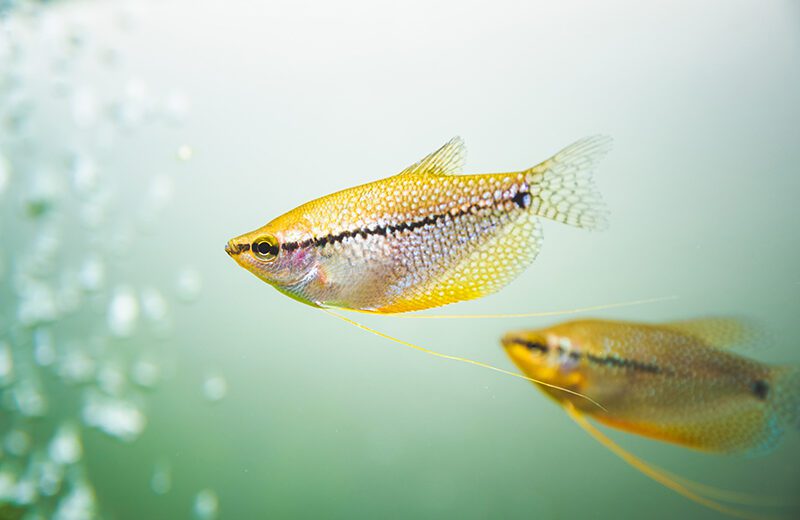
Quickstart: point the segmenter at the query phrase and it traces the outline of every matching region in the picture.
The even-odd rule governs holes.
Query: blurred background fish
[[[564,322],[550,327],[506,333],[501,342],[511,360],[529,377],[579,393],[594,400],[597,404],[560,389],[535,383],[546,394],[564,406],[582,426],[615,451],[622,450],[580,418],[585,414],[608,426],[655,439],[706,451],[726,453],[735,452],[764,453],[774,448],[786,431],[797,432],[800,428],[800,365],[771,366],[733,353],[729,349],[738,344],[764,340],[741,320],[729,318],[706,318],[654,325],[641,323],[591,319]],[[632,463],[647,473],[653,471],[640,461]]]
[[[575,391],[592,398],[603,406],[599,407],[577,396],[548,387],[539,387],[558,402],[569,402],[577,409],[612,427],[697,449],[720,452],[765,451],[773,448],[786,430],[797,431],[800,427],[800,366],[769,366],[726,350],[745,336],[745,325],[733,319],[712,318],[657,325],[601,320],[572,321],[541,329],[507,333],[501,341],[515,365],[531,377]]]

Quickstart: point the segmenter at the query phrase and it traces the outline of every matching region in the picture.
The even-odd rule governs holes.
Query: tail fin
[[[770,393],[768,397],[770,406],[779,420],[786,429],[800,430],[800,366],[783,366],[775,369],[772,383],[774,391]]]
[[[532,210],[539,216],[578,227],[595,230],[603,229],[607,226],[605,209],[600,196],[595,187],[592,177],[592,171],[597,163],[610,149],[612,141],[609,136],[593,136],[579,140],[542,163],[524,172],[530,185],[532,200]]]

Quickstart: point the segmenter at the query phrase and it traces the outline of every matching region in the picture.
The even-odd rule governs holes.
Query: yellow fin
[[[762,503],[760,498],[720,489],[681,478],[676,478],[669,473],[647,463],[624,449],[597,429],[579,412],[569,402],[563,406],[568,415],[583,429],[602,445],[634,468],[650,478],[690,500],[709,508],[734,517],[746,519],[765,519],[774,517],[759,515],[753,512],[737,509],[708,497],[708,495],[713,495],[726,501],[754,505]],[[772,506],[772,501],[768,499]]]
[[[755,342],[760,334],[756,326],[747,320],[739,318],[725,317],[710,317],[665,323],[665,327],[687,334],[711,346],[719,348],[728,348],[739,345]]]
[[[464,165],[466,154],[466,150],[463,139],[457,135],[436,151],[427,156],[417,163],[405,169],[399,175],[427,174],[436,175],[449,175],[460,173]]]
[[[382,313],[397,313],[414,311],[482,297],[500,290],[526,269],[539,253],[543,237],[541,227],[537,219],[528,213],[520,213],[515,216],[507,216],[502,228],[484,240],[475,242],[474,247],[453,265],[445,267],[442,272],[411,290],[407,290],[404,295],[386,306],[376,309]],[[468,233],[467,226],[463,233]]]
[[[678,299],[678,296],[672,296],[660,297],[640,300],[636,300],[568,309],[560,310],[519,313],[473,314],[402,314],[394,315],[393,317],[404,319],[505,319],[560,316],[571,315],[617,308],[669,301]]]

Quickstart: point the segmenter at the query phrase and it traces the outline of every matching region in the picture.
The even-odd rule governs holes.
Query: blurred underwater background
[[[458,314],[551,311],[670,296],[665,301],[594,312],[594,317],[659,322],[703,316],[741,316],[758,322],[764,337],[739,352],[767,363],[800,364],[800,238],[795,229],[800,217],[800,5],[796,1],[554,2],[343,2],[0,0],[0,519],[213,518],[725,518],[659,485],[628,466],[576,426],[560,407],[523,380],[413,352],[291,300],[238,267],[223,251],[225,242],[313,198],[399,172],[456,135],[464,136],[470,151],[467,173],[516,170],[533,165],[586,134],[613,135],[615,147],[597,170],[597,181],[610,212],[610,228],[598,234],[545,222],[543,252],[526,272],[498,294],[435,311]],[[638,456],[683,477],[728,489],[786,498],[786,506],[766,512],[785,519],[800,516],[800,434],[790,431],[773,453],[757,457],[709,455],[606,429],[607,435]],[[427,347],[515,370],[498,342],[507,330],[542,327],[571,317],[475,320],[415,320],[398,317],[356,316],[372,327]]]

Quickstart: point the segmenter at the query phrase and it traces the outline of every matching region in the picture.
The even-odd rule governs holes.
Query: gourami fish
[[[549,328],[508,333],[501,341],[514,363],[528,376],[587,396],[603,406],[598,407],[583,399],[550,387],[540,388],[556,400],[611,427],[700,450],[715,452],[762,452],[774,447],[785,431],[800,429],[800,366],[771,366],[740,356],[726,349],[748,337],[747,327],[733,319],[711,318],[656,325],[599,320],[570,321]]]
[[[735,354],[725,349],[755,338],[754,332],[738,319],[710,318],[656,325],[598,320],[570,321],[548,328],[507,333],[501,341],[511,359],[539,388],[563,406],[572,419],[603,445],[642,473],[678,493],[704,506],[734,517],[749,519],[774,518],[741,507],[784,507],[790,504],[778,499],[726,490],[689,480],[652,465],[626,451],[587,421],[587,416],[614,428],[704,451],[762,453],[774,447],[785,431],[800,429],[800,366],[770,366]]]
[[[458,175],[463,165],[465,153],[462,139],[455,138],[430,155],[397,175],[334,193],[303,204],[254,231],[230,240],[225,249],[240,265],[291,298],[316,307],[346,309],[384,314],[415,311],[480,297],[495,292],[519,275],[536,257],[542,244],[541,217],[582,228],[599,229],[605,222],[600,200],[590,176],[593,165],[609,149],[610,138],[599,136],[580,140],[537,166],[522,171],[496,174]]]

